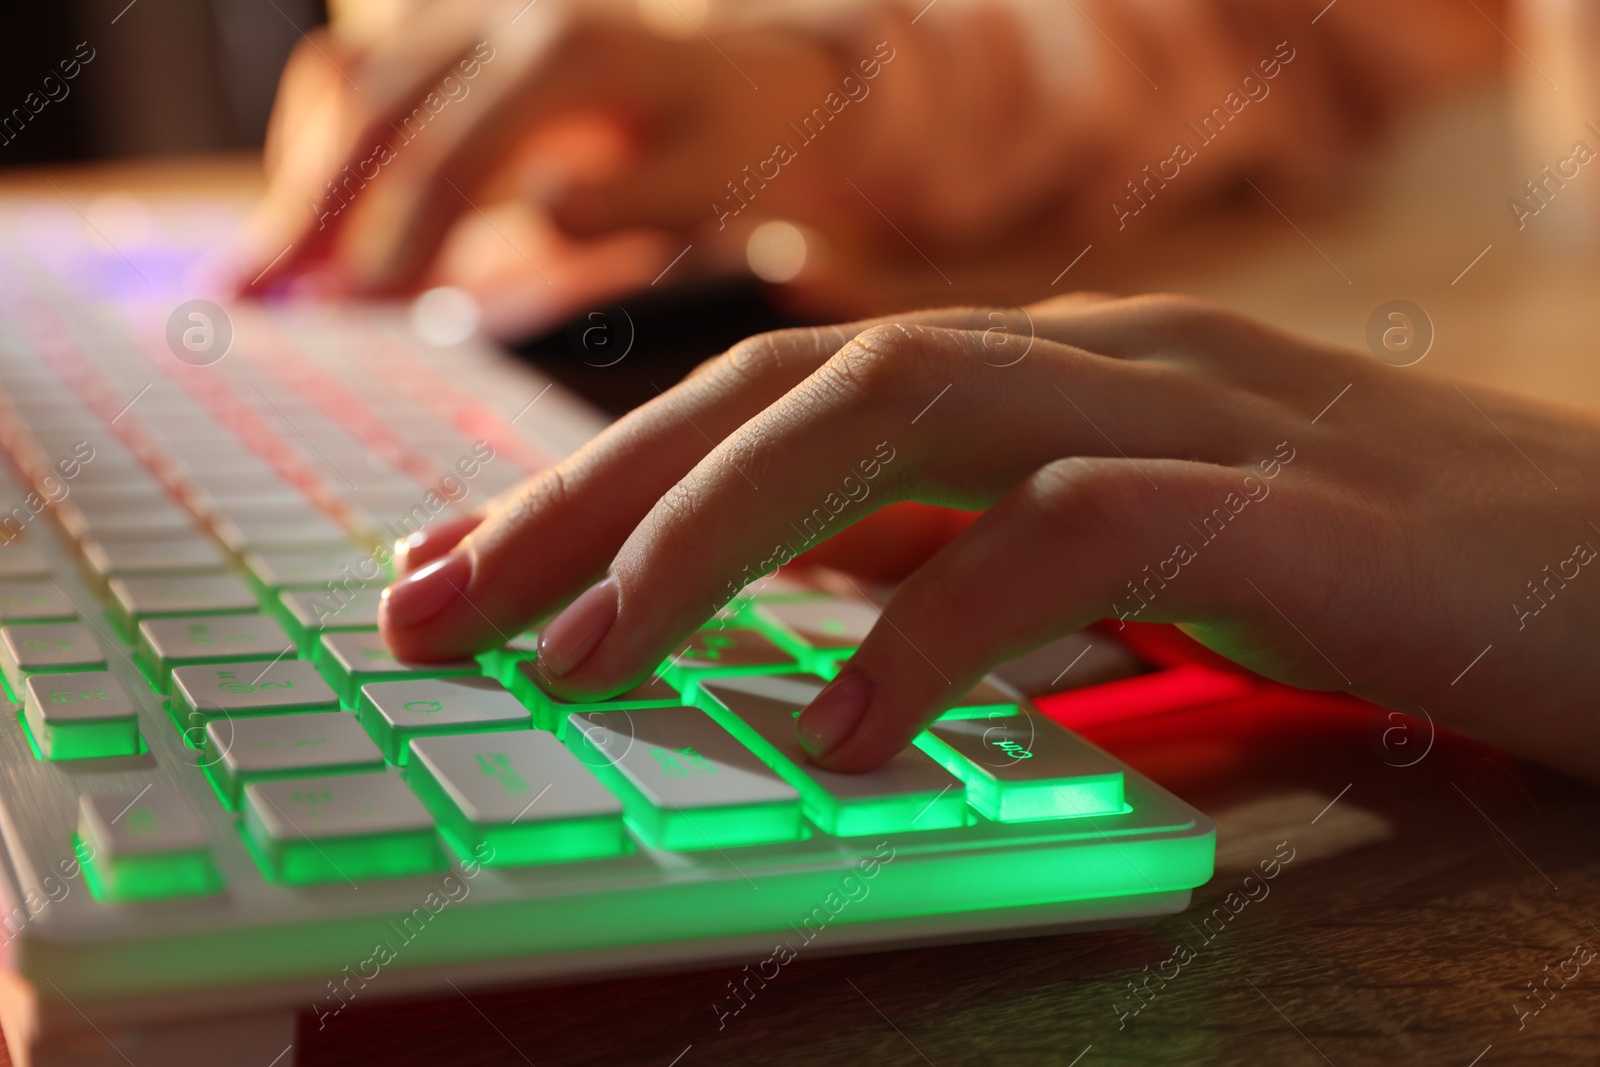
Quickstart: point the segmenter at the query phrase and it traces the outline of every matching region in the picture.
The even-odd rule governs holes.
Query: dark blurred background
[[[325,0],[132,0],[51,0],[6,4],[6,29],[0,36],[0,118],[16,118],[0,146],[0,167],[110,157],[194,152],[256,146],[261,143],[279,74],[299,35],[326,20]],[[94,55],[71,81],[60,82],[62,61],[72,61],[75,55]],[[42,88],[47,75],[59,79],[47,92]],[[49,100],[33,114],[41,99]]]

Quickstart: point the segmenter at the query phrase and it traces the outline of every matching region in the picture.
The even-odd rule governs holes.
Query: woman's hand
[[[723,29],[704,39],[688,21],[653,29],[627,4],[449,0],[427,3],[375,43],[360,48],[325,34],[301,44],[285,70],[268,140],[269,192],[255,220],[247,261],[239,268],[250,289],[265,289],[297,273],[316,272],[332,288],[356,292],[393,291],[421,280],[456,220],[505,195],[546,202],[569,233],[596,235],[638,226],[683,232],[716,221],[711,207],[745,166],[768,157],[783,123],[774,116],[806,114],[851,67],[821,35],[780,28]],[[763,192],[764,203],[780,210],[805,191],[801,178]],[[848,152],[852,141],[846,130],[812,154]]]
[[[381,621],[390,644],[405,658],[443,659],[479,651],[566,605],[544,629],[539,663],[551,689],[566,698],[607,696],[642,680],[748,580],[892,502],[914,500],[984,513],[901,583],[863,646],[799,720],[802,743],[823,767],[858,772],[881,764],[994,665],[1102,617],[1177,622],[1206,645],[1263,674],[1305,688],[1340,689],[1436,720],[1521,755],[1600,779],[1600,719],[1585,704],[1600,683],[1592,636],[1600,632],[1600,502],[1593,484],[1600,431],[1591,415],[1447,382],[1302,340],[1191,300],[1167,297],[1108,300],[1080,295],[1004,314],[958,309],[750,338],[607,430],[579,453],[499,500],[479,527],[462,524],[430,542],[429,555],[465,533],[460,544],[387,591]]]

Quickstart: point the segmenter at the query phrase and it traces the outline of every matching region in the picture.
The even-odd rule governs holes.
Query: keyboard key
[[[799,794],[699,708],[679,707],[641,711],[595,711],[571,714],[565,743],[623,802],[629,823],[656,847],[681,851],[796,839],[802,831]]]
[[[24,687],[24,715],[35,745],[46,759],[60,760],[132,755],[139,753],[140,742],[135,705],[120,681],[108,671],[94,671],[59,674],[40,674],[29,677]]]
[[[985,717],[997,711],[1007,714],[1013,714],[1017,708],[1016,699],[985,678],[942,713],[941,718],[970,718]]]
[[[660,673],[676,687],[687,694],[692,692],[700,679],[754,673],[767,674],[800,669],[795,660],[764,634],[754,629],[730,627],[722,629],[707,630],[697,634],[663,665]]]
[[[225,513],[214,520],[214,528],[221,542],[235,553],[261,548],[309,547],[323,549],[351,548],[351,538],[341,527],[321,514],[289,518],[240,516],[236,514]]]
[[[343,711],[212,719],[206,724],[206,766],[229,803],[237,806],[244,783],[269,778],[338,771],[345,772],[382,769],[383,757],[354,716]]]
[[[377,627],[379,605],[381,601],[381,586],[352,589],[339,588],[333,591],[284,590],[278,596],[290,634],[302,648],[316,645],[319,634],[336,631],[371,630]]]
[[[71,621],[78,617],[77,611],[58,588],[47,580],[0,581],[0,624],[64,621]]]
[[[262,614],[188,617],[180,616],[147,619],[139,624],[136,651],[159,691],[166,692],[169,675],[174,667],[190,664],[273,660],[294,654],[295,646],[278,622]]]
[[[255,613],[258,609],[256,598],[242,580],[231,574],[208,575],[146,576],[113,577],[108,585],[119,621],[129,635],[134,633],[138,622],[146,618],[178,615]]]
[[[186,537],[130,540],[116,539],[90,539],[81,546],[85,560],[96,577],[104,581],[116,575],[166,575],[223,572],[228,559],[215,542],[197,535]]]
[[[524,704],[536,709],[539,727],[564,735],[568,715],[575,711],[587,710],[626,709],[682,706],[685,700],[675,688],[656,675],[630,690],[607,699],[587,702],[570,702],[544,691],[534,662],[529,659],[515,662],[510,675],[510,690]]]
[[[37,545],[20,542],[6,542],[0,549],[0,580],[43,578],[53,572],[49,562]]]
[[[68,499],[62,504],[90,516],[100,514],[161,507],[171,503],[170,499],[158,484],[151,480],[136,481],[131,484],[111,484],[101,485],[75,484]]]
[[[303,493],[272,475],[262,479],[249,479],[243,484],[194,485],[187,490],[187,500],[200,513],[212,518],[220,517],[239,507],[259,509],[266,508],[281,508],[286,510],[303,506],[306,499]]]
[[[93,859],[85,864],[88,885],[97,899],[112,902],[128,902],[207,894],[220,890],[222,882],[209,857],[209,839],[203,824],[183,796],[174,788],[152,785],[139,790],[80,796],[78,834],[93,851]]]
[[[375,561],[353,548],[336,551],[264,548],[247,552],[242,559],[251,576],[264,588],[272,590],[295,588],[322,590],[329,581],[338,585],[348,580],[355,582],[365,581],[376,587],[388,582],[389,570],[377,566]]]
[[[721,712],[715,716],[801,792],[806,816],[827,832],[842,836],[887,833],[966,825],[966,787],[925,753],[914,749],[903,750],[881,769],[863,774],[831,773],[809,763],[795,733],[798,714],[827,683],[817,674],[791,675],[724,678],[705,681],[700,692]]]
[[[27,676],[38,673],[60,673],[70,671],[103,671],[107,667],[105,654],[89,625],[75,622],[13,625],[0,628],[0,668],[13,693],[21,693]]]
[[[376,540],[395,541],[434,523],[460,517],[463,513],[457,507],[449,505],[437,511],[429,510],[416,489],[408,488],[392,494],[378,492],[353,494],[344,504],[346,516],[354,527],[364,535]]]
[[[420,738],[413,742],[409,779],[462,859],[487,855],[486,865],[508,865],[565,862],[620,854],[628,845],[621,804],[555,736],[545,731],[527,731]]]
[[[366,684],[418,678],[462,677],[481,674],[481,667],[472,660],[441,663],[415,663],[397,660],[376,631],[324,632],[316,649],[314,661],[348,708],[358,706],[360,688]]]
[[[107,508],[87,509],[77,508],[70,499],[59,506],[57,517],[69,535],[80,542],[92,538],[111,538],[127,540],[173,537],[195,533],[194,520],[188,512],[170,503],[160,502],[117,509]]]
[[[253,782],[245,788],[243,805],[245,834],[270,877],[293,886],[333,882],[357,884],[363,879],[416,875],[441,869],[444,865],[431,816],[394,769],[379,772]]]
[[[1125,802],[1123,771],[1112,759],[1044,716],[1025,711],[1012,715],[997,714],[983,719],[938,720],[916,739],[916,745],[966,783],[973,806],[991,819],[1007,822],[1122,813],[1130,810]]]
[[[806,649],[826,653],[835,658],[858,647],[876,623],[881,613],[875,606],[862,602],[820,597],[760,603],[754,610],[754,617],[798,638]]]
[[[358,713],[361,721],[391,763],[408,764],[413,739],[428,735],[486,731],[531,729],[532,721],[529,711],[496,680],[480,677],[434,679],[430,678],[369,684],[360,688]]]
[[[214,717],[307,712],[329,712],[339,710],[338,697],[309,662],[286,658],[270,664],[252,663],[235,666],[210,664],[178,667],[171,672],[169,706],[187,741],[197,748],[203,745],[205,724]]]

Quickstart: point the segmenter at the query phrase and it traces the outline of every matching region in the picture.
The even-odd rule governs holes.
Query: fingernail
[[[546,673],[558,677],[565,676],[589,658],[610,630],[616,619],[618,611],[618,588],[614,578],[609,576],[582,594],[550,622],[541,633],[537,661]]]
[[[388,625],[400,629],[416,627],[434,618],[467,589],[472,579],[474,561],[468,552],[454,552],[429,564],[386,588],[382,594],[381,609]]]
[[[872,695],[872,685],[865,675],[847,670],[823,689],[801,715],[798,722],[798,734],[801,745],[811,757],[820,758],[837,748],[854,733],[864,716]]]

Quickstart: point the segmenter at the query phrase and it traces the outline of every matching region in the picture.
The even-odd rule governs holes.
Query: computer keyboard
[[[166,238],[117,251],[150,292],[69,219],[15,226],[0,258],[0,438],[11,463],[0,483],[0,670],[12,713],[0,717],[0,787],[6,977],[0,981],[0,1018],[18,1062],[62,1064],[155,1064],[292,1063],[296,1012],[327,1026],[348,1002],[492,984],[543,982],[764,957],[824,909],[815,952],[857,951],[942,940],[1010,937],[1176,912],[1211,874],[1216,835],[1205,817],[1050,719],[1004,681],[984,681],[880,772],[840,776],[809,765],[795,739],[794,718],[874,624],[876,608],[779,580],[752,586],[638,688],[605,701],[571,704],[543,692],[531,632],[473,660],[427,665],[396,661],[374,628],[393,538],[475,505],[573,450],[601,425],[584,406],[484,343],[426,344],[399,307],[232,306],[229,352],[208,364],[175,358],[163,335],[186,245]],[[870,877],[871,892],[835,910],[841,876]]]

